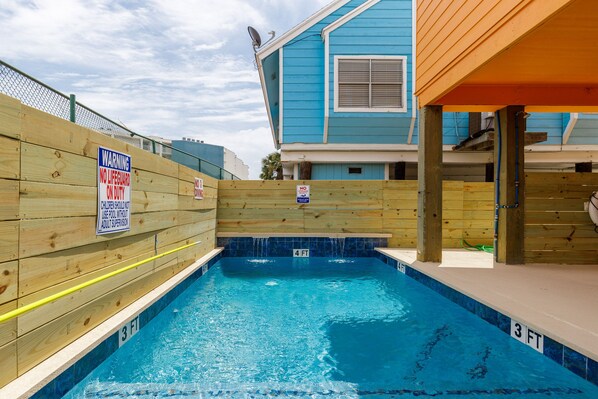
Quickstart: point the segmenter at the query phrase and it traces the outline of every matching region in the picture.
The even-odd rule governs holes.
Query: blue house
[[[412,0],[336,0],[289,31],[257,50],[256,59],[275,147],[281,150],[285,178],[340,179],[363,179],[416,178],[418,132],[417,107],[414,91],[415,42],[414,25],[415,18]],[[526,161],[540,168],[563,168],[570,164],[592,160],[581,149],[562,149],[567,139],[576,144],[584,142],[584,133],[575,131],[584,117],[561,113],[533,114],[527,121],[527,131],[548,132],[547,141],[530,147]],[[455,152],[452,147],[493,122],[486,115],[444,112],[444,178],[485,181],[491,178],[492,152]],[[550,156],[556,151],[562,153],[556,158]],[[598,121],[593,115],[589,125]],[[552,164],[558,158],[559,165]]]

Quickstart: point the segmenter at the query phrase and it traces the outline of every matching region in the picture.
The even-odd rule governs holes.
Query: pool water
[[[281,258],[264,259],[224,258],[70,392],[64,398],[265,398],[276,397],[335,398],[432,398],[598,398],[598,388],[425,287],[375,259]]]

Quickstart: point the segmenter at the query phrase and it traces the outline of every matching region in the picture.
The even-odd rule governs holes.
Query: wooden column
[[[468,115],[468,122],[469,120],[468,129],[468,135],[471,137],[482,129],[482,122],[481,113],[479,112],[470,112]]]
[[[494,163],[488,163],[486,164],[485,165],[485,182],[494,182],[495,178],[494,165]]]
[[[418,159],[418,213],[417,236],[417,259],[426,262],[440,262],[442,257],[442,138],[442,106],[427,106],[420,109]]]
[[[405,180],[406,172],[406,163],[404,162],[397,162],[391,164],[391,169],[389,174],[390,176],[390,180]]]
[[[311,180],[312,170],[312,163],[310,162],[304,161],[299,164],[299,180]]]
[[[575,172],[578,173],[592,173],[593,171],[593,169],[592,162],[583,162],[581,163],[576,163],[575,166]]]
[[[500,121],[500,130],[497,122],[495,126],[496,136],[494,148],[495,170],[498,170],[498,142],[500,133],[501,145],[501,162],[499,175],[500,191],[499,199],[501,207],[499,211],[498,248],[495,248],[497,262],[509,264],[524,264],[524,198],[525,182],[524,159],[524,148],[526,124],[524,106],[509,106],[499,111]],[[516,182],[518,174],[519,195],[516,199]]]

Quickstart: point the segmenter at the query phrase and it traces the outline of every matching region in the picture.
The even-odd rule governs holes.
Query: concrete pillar
[[[427,262],[441,262],[442,254],[442,141],[442,106],[427,106],[420,109],[418,159],[418,203],[417,260]]]

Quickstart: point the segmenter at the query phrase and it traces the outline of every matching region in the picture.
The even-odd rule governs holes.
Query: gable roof
[[[317,23],[325,17],[350,2],[352,0],[335,0],[305,20],[257,51],[256,57],[261,60],[273,53],[292,40]]]

